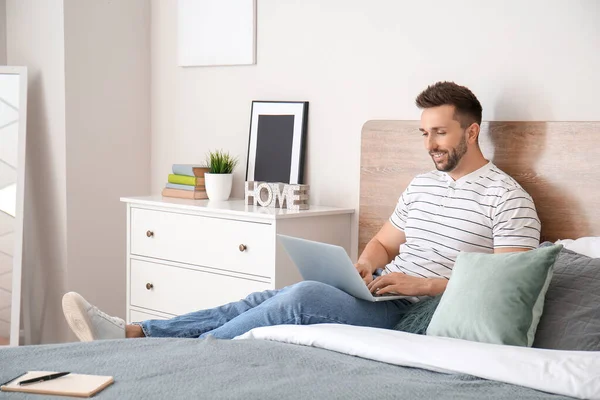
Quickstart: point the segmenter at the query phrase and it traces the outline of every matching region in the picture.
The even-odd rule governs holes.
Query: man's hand
[[[398,254],[400,245],[406,241],[404,232],[395,227],[390,221],[386,221],[379,231],[369,242],[358,259],[355,265],[356,268],[367,285],[373,281],[373,274],[379,267],[383,268],[387,264]]]
[[[397,272],[393,272],[379,277],[374,280],[368,285],[368,289],[375,294],[382,294],[391,293],[408,296],[436,295],[444,291],[447,281],[446,279],[424,278],[416,277]]]
[[[364,283],[368,285],[373,281],[373,271],[371,266],[366,263],[361,262],[357,262],[355,265],[356,268],[363,279]]]

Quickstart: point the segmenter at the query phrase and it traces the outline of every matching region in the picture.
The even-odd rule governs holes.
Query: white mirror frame
[[[26,67],[0,66],[0,75],[12,74],[20,76],[19,83],[20,92],[19,97],[19,127],[17,170],[16,200],[14,238],[14,246],[12,280],[11,317],[9,346],[19,346],[20,334],[21,297],[23,246],[24,206],[26,151],[26,133],[27,111],[27,90],[28,80]]]

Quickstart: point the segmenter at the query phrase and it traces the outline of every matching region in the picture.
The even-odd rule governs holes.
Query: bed
[[[258,328],[234,340],[153,339],[119,340],[7,348],[0,350],[0,383],[29,369],[73,372],[115,376],[115,383],[95,397],[110,399],[144,398],[149,399],[180,398],[232,399],[251,398],[288,399],[304,398],[342,399],[391,398],[426,399],[562,399],[567,398],[600,399],[600,352],[555,350],[494,345],[449,338],[415,335],[398,331],[340,325],[323,324],[311,326],[283,326]],[[485,154],[522,184],[534,196],[543,226],[543,240],[600,236],[600,187],[589,184],[597,180],[600,163],[593,153],[593,140],[600,132],[600,123],[501,122],[483,124],[481,142]],[[423,150],[417,121],[369,121],[363,126],[362,137],[359,239],[361,249],[392,211],[400,193],[415,174],[431,169],[431,162]],[[39,395],[0,393],[5,398],[43,398]]]
[[[429,400],[433,398],[459,399],[566,399],[529,388],[485,379],[466,374],[448,374],[417,368],[402,367],[365,358],[350,356],[336,351],[269,340],[217,340],[210,338],[206,340],[180,339],[152,339],[104,341],[9,348],[0,352],[1,372],[2,379],[9,379],[34,365],[36,369],[52,371],[74,370],[78,372],[115,376],[115,383],[95,397],[113,399],[296,399],[316,398],[321,399],[418,399]],[[366,340],[360,335],[355,335],[357,342],[350,346],[368,346],[378,338]],[[327,337],[328,326],[320,332],[315,332],[318,338],[336,341],[337,336]],[[40,398],[39,395],[3,394],[8,398]],[[301,340],[297,329],[293,329],[296,340]]]

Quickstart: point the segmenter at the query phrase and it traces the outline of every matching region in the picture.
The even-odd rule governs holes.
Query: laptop
[[[309,280],[321,282],[337,288],[357,298],[373,302],[402,299],[411,297],[392,294],[375,295],[371,293],[343,247],[278,234],[277,237],[298,269],[304,280]]]

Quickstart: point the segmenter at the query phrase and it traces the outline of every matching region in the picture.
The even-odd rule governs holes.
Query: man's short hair
[[[422,109],[436,107],[444,105],[451,105],[455,107],[455,112],[454,119],[458,121],[463,129],[465,129],[475,122],[480,125],[482,120],[482,107],[479,101],[470,89],[452,82],[442,81],[429,86],[416,97],[416,106]]]

